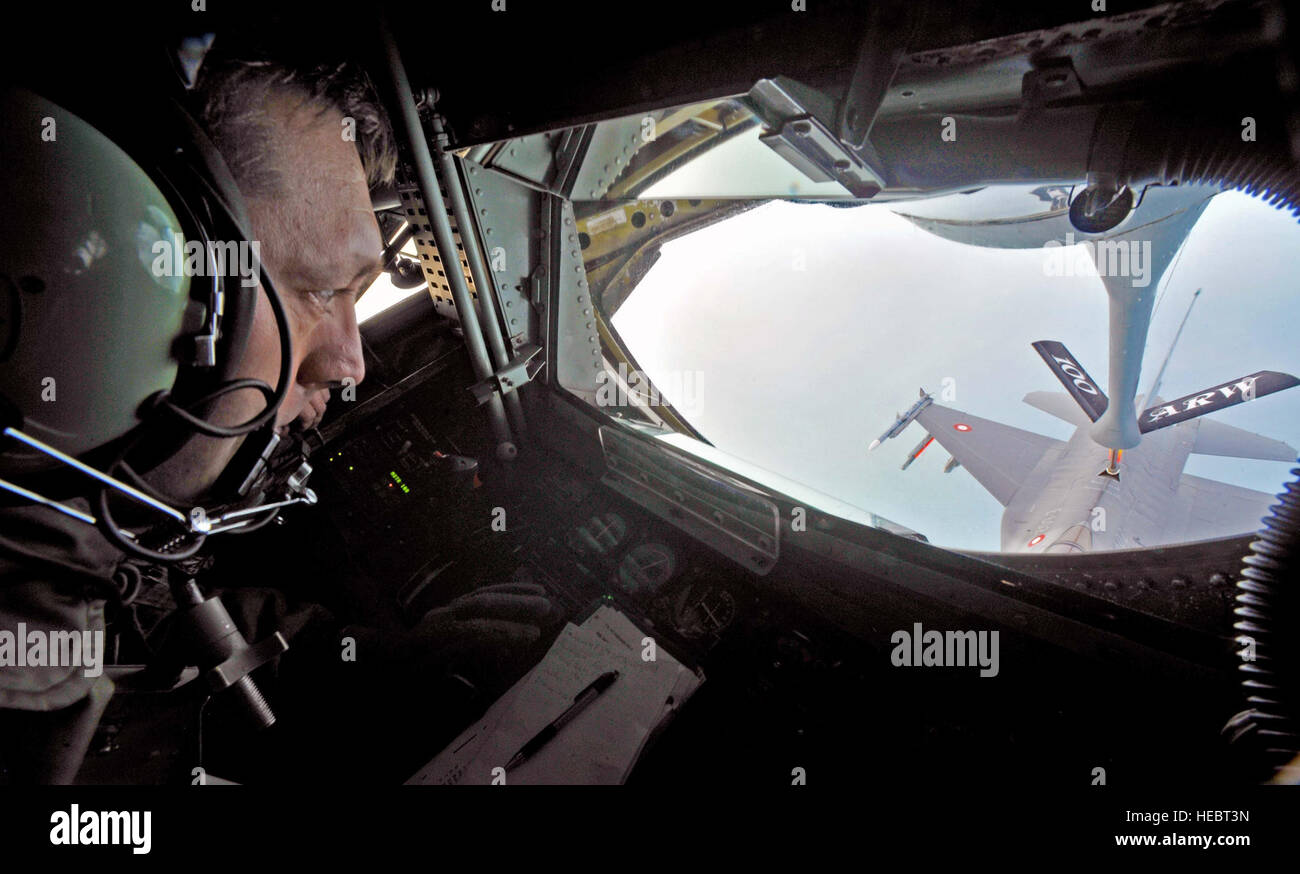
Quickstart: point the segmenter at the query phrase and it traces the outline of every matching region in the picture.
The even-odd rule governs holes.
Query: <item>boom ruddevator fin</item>
[[[1147,433],[1187,421],[1232,406],[1299,385],[1300,380],[1290,374],[1272,371],[1260,371],[1171,401],[1158,403],[1142,412],[1139,417],[1139,432]]]
[[[1107,397],[1063,344],[1057,341],[1044,341],[1035,341],[1031,344],[1047,364],[1057,378],[1092,422],[1096,422],[1105,412],[1109,405]]]

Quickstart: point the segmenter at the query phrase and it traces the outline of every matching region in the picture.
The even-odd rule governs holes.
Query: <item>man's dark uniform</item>
[[[449,678],[456,658],[402,631],[343,624],[325,607],[286,593],[285,588],[320,589],[322,577],[304,569],[296,581],[285,564],[302,557],[300,549],[258,550],[253,546],[245,557],[265,569],[262,580],[277,582],[275,588],[241,585],[220,590],[221,600],[247,641],[258,641],[279,630],[291,643],[287,653],[253,674],[281,719],[254,741],[242,735],[224,760],[219,745],[208,742],[203,765],[214,759],[233,771],[215,776],[278,781],[396,782],[411,774],[480,709],[484,701]],[[105,631],[106,617],[121,621],[125,611],[106,610],[132,560],[92,526],[43,506],[0,508],[0,629],[17,633],[20,622],[30,631]],[[112,653],[104,653],[104,672],[91,679],[80,666],[42,667],[0,667],[0,782],[71,783],[79,774],[116,686],[107,674]],[[139,773],[112,773],[96,767],[95,777],[110,782],[141,780]],[[169,622],[147,622],[149,640],[166,639]],[[207,695],[201,679],[192,681],[185,695]],[[185,762],[168,779],[188,778],[192,763]],[[164,583],[161,589],[166,613],[175,608]],[[65,503],[87,512],[87,502],[78,498]],[[357,655],[354,662],[341,657],[349,647]],[[166,738],[179,748],[181,738]]]
[[[92,526],[42,506],[0,508],[0,628],[16,635],[22,622],[28,632],[105,631],[105,587],[110,585],[124,556]],[[106,673],[90,679],[81,666],[0,666],[0,762],[7,766],[9,779],[47,783],[70,783],[81,766],[96,727],[115,688]],[[68,503],[88,511],[85,500]],[[25,647],[24,640],[15,640],[16,647]]]

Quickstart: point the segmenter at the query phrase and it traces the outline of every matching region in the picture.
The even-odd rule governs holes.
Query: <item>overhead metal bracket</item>
[[[1069,57],[1044,60],[1037,68],[1025,73],[1022,80],[1021,100],[1024,107],[1030,110],[1066,99],[1077,98],[1083,96],[1083,89]]]
[[[505,367],[483,380],[472,385],[470,389],[481,406],[497,395],[503,396],[530,382],[545,364],[544,360],[531,370],[529,368],[533,358],[543,349],[540,345],[525,343],[518,348],[519,352]]]
[[[546,262],[539,262],[529,277],[530,295],[530,303],[532,307],[540,312],[545,310],[547,290]]]
[[[859,43],[859,50],[852,77],[843,99],[838,102],[834,129],[839,139],[859,152],[866,150],[869,161],[875,161],[874,166],[881,166],[869,141],[869,134],[888,90],[907,52],[907,48],[922,31],[926,4],[905,3],[897,0],[872,3],[866,14],[866,24]]]
[[[767,78],[758,82],[747,95],[769,130],[759,136],[760,140],[815,183],[835,181],[859,198],[871,198],[884,188],[883,175],[869,165],[862,154],[841,142],[817,116],[803,107],[783,84]]]

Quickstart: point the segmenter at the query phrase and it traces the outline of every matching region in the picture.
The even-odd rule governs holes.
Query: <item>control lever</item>
[[[288,644],[278,631],[256,644],[249,645],[218,597],[205,598],[193,577],[182,568],[171,568],[170,586],[179,610],[177,631],[214,694],[231,689],[228,696],[247,717],[254,728],[260,730],[270,727],[276,720],[274,712],[250,676],[251,672],[288,649]]]
[[[477,460],[467,456],[446,454],[439,451],[434,451],[431,469],[453,487],[469,489],[479,485],[477,474],[479,465]]]

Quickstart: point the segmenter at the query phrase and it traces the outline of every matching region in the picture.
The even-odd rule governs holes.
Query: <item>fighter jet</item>
[[[1143,547],[1198,540],[1255,530],[1273,496],[1183,472],[1191,454],[1283,461],[1294,461],[1297,450],[1288,444],[1202,417],[1209,413],[1298,385],[1300,380],[1289,374],[1263,370],[1171,401],[1158,397],[1160,382],[1191,310],[1191,306],[1150,389],[1144,395],[1151,403],[1132,424],[1143,437],[1137,447],[1124,452],[1124,473],[1120,477],[1110,450],[1095,440],[1095,425],[1108,411],[1107,397],[1062,344],[1045,340],[1032,344],[1071,393],[1038,391],[1027,394],[1023,401],[1075,426],[1074,434],[1064,442],[933,403],[933,397],[922,390],[920,399],[868,448],[900,434],[914,420],[927,432],[902,465],[905,470],[935,439],[952,454],[944,473],[962,465],[1005,507],[1000,535],[1003,552],[1058,553]]]
[[[990,248],[1043,248],[1046,275],[1097,275],[1109,297],[1109,403],[1060,343],[1045,342],[1035,347],[1088,414],[1092,440],[1108,449],[1106,471],[1115,476],[1122,451],[1137,447],[1147,427],[1139,428],[1135,398],[1153,308],[1159,286],[1187,237],[1217,190],[1193,186],[1172,187],[1148,186],[1139,196],[1125,188],[1116,190],[1094,180],[1080,190],[1068,185],[1041,185],[1028,192],[1038,201],[1026,212],[1021,188],[976,192],[974,197],[945,198],[929,206],[922,204],[901,215],[929,233],[959,242]]]

